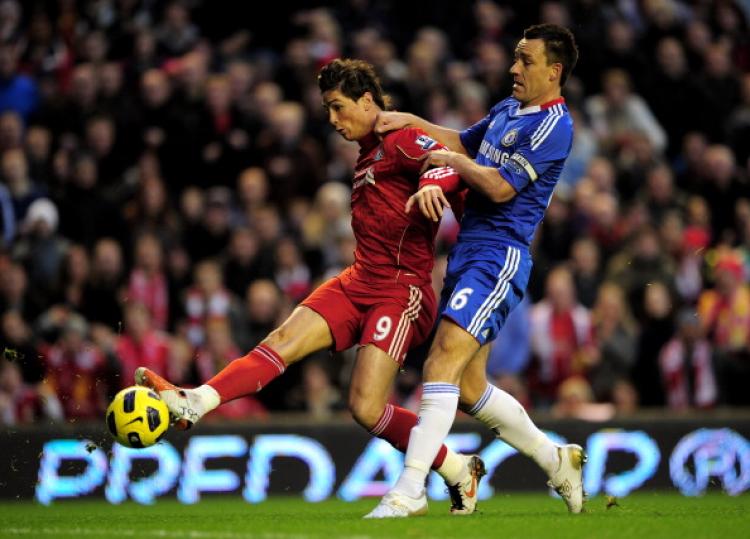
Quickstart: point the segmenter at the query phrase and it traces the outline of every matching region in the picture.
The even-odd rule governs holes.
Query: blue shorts
[[[440,315],[450,319],[474,336],[481,345],[493,340],[504,324],[510,312],[523,298],[532,267],[531,256],[525,248],[472,242],[456,244],[450,254],[439,309]]]

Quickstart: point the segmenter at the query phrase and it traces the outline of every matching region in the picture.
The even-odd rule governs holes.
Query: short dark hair
[[[524,30],[524,38],[529,39],[540,39],[544,41],[546,54],[548,63],[562,63],[562,70],[560,80],[560,87],[564,86],[568,79],[577,62],[579,52],[573,35],[568,28],[553,24],[540,24],[529,27]]]
[[[338,58],[331,61],[322,68],[318,76],[318,83],[321,93],[336,89],[349,98],[356,101],[367,92],[371,92],[374,102],[383,110],[390,108],[390,98],[384,93],[379,79],[373,66],[366,61],[354,59],[342,59]]]

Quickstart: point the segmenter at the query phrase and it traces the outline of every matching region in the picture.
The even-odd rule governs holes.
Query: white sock
[[[525,455],[531,458],[550,476],[559,467],[559,457],[556,445],[540,430],[533,423],[523,407],[516,399],[506,392],[489,384],[482,396],[468,412],[470,414],[493,430],[498,437]]]
[[[395,486],[394,490],[405,494],[413,498],[421,497],[425,487],[425,481],[431,466],[445,438],[449,432],[455,417],[459,394],[459,388],[453,384],[436,382],[423,384],[423,393],[419,411],[417,425],[412,428],[405,458],[405,467]]]
[[[444,480],[447,485],[455,485],[460,483],[465,479],[469,472],[465,459],[460,455],[449,449],[448,449],[443,462],[440,467],[435,470]]]
[[[212,387],[210,385],[204,384],[190,391],[198,398],[203,407],[202,411],[204,415],[219,406],[221,399],[217,391]]]

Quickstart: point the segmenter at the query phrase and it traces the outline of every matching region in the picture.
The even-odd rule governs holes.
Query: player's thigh
[[[376,346],[370,344],[359,348],[357,355],[355,366],[352,372],[349,393],[349,407],[355,419],[362,425],[370,431],[379,420],[391,394],[393,382],[399,369],[399,364],[385,352]]]
[[[419,287],[411,285],[385,290],[382,298],[371,305],[364,318],[359,342],[361,346],[372,345],[386,353],[398,365],[402,364],[409,349],[423,342],[429,335],[435,319],[436,309],[434,295],[430,286]]]
[[[480,347],[471,359],[462,374],[460,388],[460,406],[464,409],[470,409],[481,398],[487,387],[486,368],[491,345],[489,343]]]
[[[356,344],[359,333],[359,328],[362,318],[362,314],[346,293],[341,281],[338,277],[334,277],[321,285],[306,298],[301,305],[314,312],[326,322],[331,340],[327,346],[339,351],[345,350]]]
[[[332,346],[333,340],[327,321],[318,313],[303,305],[299,305],[283,323],[263,340],[263,344],[271,348],[282,357],[287,366],[294,363],[312,353]]]

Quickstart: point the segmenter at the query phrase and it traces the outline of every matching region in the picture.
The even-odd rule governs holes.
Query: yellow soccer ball
[[[106,422],[109,431],[116,441],[123,446],[134,448],[145,448],[157,443],[165,433],[169,425],[169,412],[167,406],[153,390],[140,386],[131,386],[119,392],[110,404],[106,413]]]

